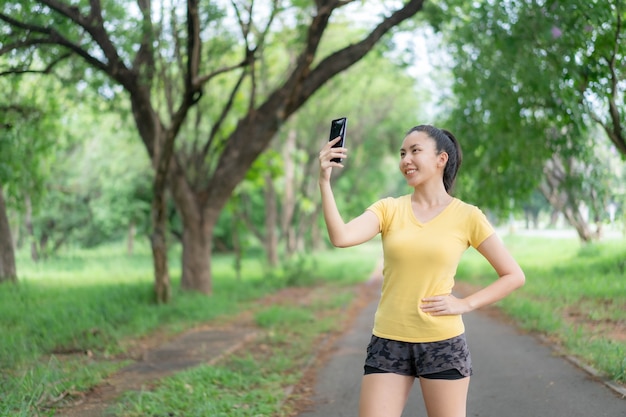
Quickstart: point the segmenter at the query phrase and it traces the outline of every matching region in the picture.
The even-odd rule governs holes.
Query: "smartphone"
[[[339,136],[342,138],[332,147],[344,147],[345,142],[346,138],[347,122],[347,117],[342,117],[337,119],[332,120],[331,125],[329,141],[334,139]],[[334,158],[330,161],[340,163],[342,162],[342,158]]]

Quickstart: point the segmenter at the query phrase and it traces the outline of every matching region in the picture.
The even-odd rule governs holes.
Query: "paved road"
[[[470,386],[468,404],[468,417],[626,417],[626,400],[604,385],[594,380],[584,371],[578,368],[530,335],[523,334],[514,328],[482,312],[473,312],[465,317],[467,338],[472,352],[474,372]],[[299,417],[355,417],[358,412],[358,400],[364,352],[369,339],[376,305],[375,301],[364,309],[355,322],[352,329],[337,341],[334,354],[318,375],[314,409],[300,414]],[[404,413],[403,417],[427,417],[416,382]]]

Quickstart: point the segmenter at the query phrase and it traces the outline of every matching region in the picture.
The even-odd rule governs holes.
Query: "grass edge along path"
[[[311,365],[321,359],[337,337],[342,334],[350,324],[355,315],[375,293],[363,290],[367,284],[360,284],[355,286],[343,286],[325,285],[313,288],[289,288],[265,299],[255,311],[253,320],[262,330],[256,339],[210,366],[202,365],[157,381],[147,389],[127,392],[115,405],[109,408],[111,414],[120,417],[159,416],[194,416],[231,417],[264,416],[283,417],[295,415],[307,402],[308,395],[307,388],[301,381],[310,378]]]
[[[573,239],[554,239],[523,237],[513,234],[504,237],[505,242],[526,273],[526,285],[496,305],[522,329],[534,333],[554,347],[560,355],[568,357],[573,361],[596,370],[598,375],[619,386],[626,387],[626,275],[625,271],[626,253],[626,240],[614,240],[585,244]],[[478,286],[486,285],[494,278],[489,266],[476,251],[470,251],[464,259],[456,276],[459,281]]]

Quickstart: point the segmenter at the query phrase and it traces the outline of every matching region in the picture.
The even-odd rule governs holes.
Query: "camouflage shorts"
[[[465,335],[461,335],[447,340],[424,343],[416,343],[396,341],[382,338],[373,335],[367,349],[367,354],[365,365],[374,368],[393,373],[417,377],[423,375],[432,374],[453,369],[457,370],[465,377],[472,375],[471,358]]]

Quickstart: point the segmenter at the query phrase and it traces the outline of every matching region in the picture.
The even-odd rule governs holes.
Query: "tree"
[[[40,83],[36,85],[31,78],[12,82],[0,78],[0,131],[0,282],[4,280],[17,281],[17,271],[15,261],[13,236],[8,219],[7,211],[10,206],[30,208],[39,203],[46,170],[48,155],[53,143],[54,136],[58,130],[56,120],[43,117],[44,114],[56,115],[58,109],[55,96],[43,101],[41,91],[56,91],[54,83]]]
[[[374,200],[384,195],[393,177],[399,178],[388,156],[395,157],[403,133],[420,119],[428,97],[415,86],[416,82],[397,61],[393,45],[380,45],[354,66],[331,80],[315,94],[315,99],[308,102],[280,128],[270,147],[255,163],[229,203],[227,213],[223,212],[219,224],[220,244],[231,242],[228,233],[232,230],[244,230],[251,233],[264,246],[269,266],[278,265],[278,253],[284,261],[300,251],[310,252],[324,246],[320,211],[318,183],[318,150],[328,138],[331,117],[345,116],[349,118],[348,146],[352,151],[346,170],[338,170],[333,176],[333,182],[340,178],[335,187],[346,198],[341,198],[342,211],[349,215],[357,215]],[[345,28],[337,28],[330,31],[328,40],[349,36]],[[242,224],[245,228],[231,228],[232,222]],[[246,240],[242,239],[240,247],[245,247]],[[235,253],[237,248],[232,238]]]
[[[563,172],[573,172],[582,167],[588,167],[594,159],[594,141],[601,140],[593,131],[594,121],[601,124],[615,148],[625,155],[624,128],[624,95],[619,93],[619,87],[624,81],[624,68],[618,64],[626,51],[622,40],[624,11],[619,1],[601,0],[590,2],[576,0],[568,2],[551,1],[449,2],[430,9],[430,21],[442,32],[454,60],[450,124],[456,130],[465,134],[469,173],[474,195],[491,206],[506,210],[513,201],[520,205],[542,181],[546,197],[560,208],[570,207],[574,202],[567,203],[559,197],[565,195],[548,191],[550,183]],[[566,187],[577,205],[582,199],[591,200],[592,196],[609,192],[606,188],[590,188],[583,183],[588,178],[577,173],[556,188]],[[583,219],[572,214],[579,210],[569,210],[568,217],[584,241],[591,235],[580,223]],[[594,187],[600,187],[602,182],[596,181]]]
[[[316,0],[314,5],[297,1],[285,5],[276,0],[258,13],[254,2],[232,1],[230,10],[238,23],[238,33],[228,29],[234,27],[225,10],[215,3],[202,4],[197,0],[188,0],[185,5],[168,8],[165,2],[156,7],[146,0],[139,0],[129,14],[127,2],[107,2],[105,9],[99,0],[72,4],[58,0],[4,1],[0,15],[7,28],[0,32],[1,54],[12,57],[11,65],[0,70],[4,75],[31,72],[47,73],[69,68],[61,65],[68,60],[81,69],[80,78],[87,80],[94,70],[107,76],[109,92],[122,88],[129,99],[138,132],[153,163],[154,170],[153,231],[152,244],[154,256],[157,300],[166,301],[169,295],[165,235],[165,188],[168,183],[183,223],[183,256],[182,287],[207,293],[211,293],[210,256],[213,230],[221,210],[254,161],[265,149],[281,125],[329,80],[364,57],[385,34],[420,11],[424,0],[408,0],[393,12],[380,18],[379,23],[357,42],[339,47],[325,56],[318,56],[319,47],[334,11],[347,5],[350,1]],[[189,138],[185,145],[174,146],[190,114],[203,97],[219,109],[207,134]],[[280,41],[298,51],[296,60],[279,66],[264,54]],[[261,91],[259,80],[267,75],[272,78],[271,88]],[[210,93],[215,89],[221,93],[220,83],[229,87],[231,93],[217,97]],[[285,30],[271,36],[275,26]]]

